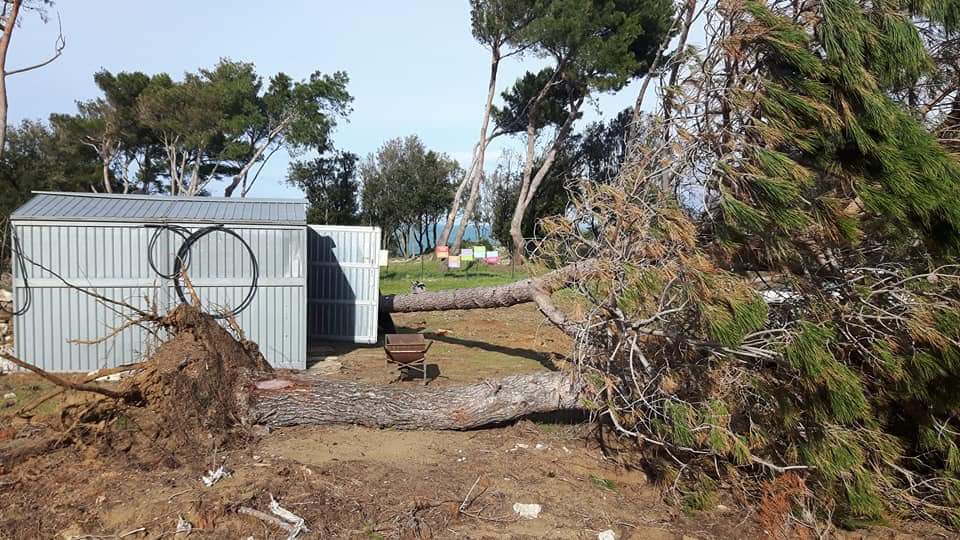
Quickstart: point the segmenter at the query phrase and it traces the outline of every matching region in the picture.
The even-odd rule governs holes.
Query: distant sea
[[[481,234],[478,238],[477,233],[477,229],[472,223],[465,232],[463,241],[464,243],[475,242],[479,240],[487,240],[492,242],[491,229],[489,225],[481,224],[480,229]],[[408,253],[415,255],[419,255],[418,247],[415,238],[411,238],[408,245]],[[443,228],[444,223],[442,221],[437,227],[438,236]],[[453,234],[451,233],[451,243]],[[455,227],[453,231],[457,231]],[[432,238],[432,231],[431,233],[431,240]]]

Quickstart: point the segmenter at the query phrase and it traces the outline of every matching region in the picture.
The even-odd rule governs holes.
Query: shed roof
[[[55,192],[34,192],[34,197],[14,212],[10,219],[18,221],[74,221],[171,223],[216,223],[286,225],[306,225],[306,201],[302,199],[266,199],[207,197],[192,197],[157,195],[133,195]]]

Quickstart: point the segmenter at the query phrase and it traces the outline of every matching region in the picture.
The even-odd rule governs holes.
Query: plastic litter
[[[522,503],[515,503],[513,506],[513,511],[524,519],[534,519],[538,517],[542,509],[542,505],[533,503],[528,504]]]
[[[188,534],[191,532],[193,527],[191,523],[184,518],[182,514],[178,514],[178,519],[175,532],[178,533],[184,533]]]
[[[204,484],[208,487],[210,487],[222,479],[230,476],[231,472],[222,465],[217,468],[218,469],[208,471],[201,479]]]

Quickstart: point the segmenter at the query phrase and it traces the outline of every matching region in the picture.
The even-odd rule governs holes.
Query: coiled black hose
[[[174,279],[176,272],[172,272],[168,274],[163,273],[157,266],[155,262],[154,253],[155,246],[161,235],[165,231],[169,231],[175,233],[184,241],[191,235],[191,231],[183,226],[163,224],[165,225],[147,225],[147,228],[156,228],[156,232],[153,234],[148,242],[147,253],[148,264],[157,275],[165,279]],[[188,250],[187,255],[187,260],[183,261],[185,269],[189,267],[189,257],[190,253]]]
[[[10,223],[11,239],[11,268],[15,263],[19,268],[19,273],[20,277],[23,281],[23,287],[16,288],[22,290],[24,301],[20,309],[11,312],[13,316],[20,316],[26,314],[32,304],[32,291],[29,286],[25,261],[18,235],[14,226]]]
[[[148,259],[153,270],[162,277],[173,280],[174,287],[178,297],[182,303],[189,303],[184,292],[182,282],[183,272],[187,269],[192,247],[195,243],[208,234],[219,231],[234,237],[243,245],[250,257],[252,268],[252,277],[250,286],[244,299],[235,307],[228,311],[209,314],[215,319],[223,319],[235,316],[249,307],[256,295],[259,276],[259,267],[255,252],[237,231],[225,228],[222,224],[199,229],[191,233],[188,229],[174,225],[153,225],[159,229],[150,240],[148,251]],[[170,230],[184,239],[174,259],[173,270],[170,275],[165,275],[157,269],[152,259],[153,248],[156,242],[156,238],[162,230]]]

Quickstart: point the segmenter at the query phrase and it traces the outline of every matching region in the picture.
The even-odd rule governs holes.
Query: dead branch
[[[99,370],[86,377],[80,382],[84,384],[92,382],[100,378],[114,374],[135,370],[143,367],[144,361],[136,363],[103,370]],[[67,389],[62,387],[37,398],[32,402],[20,408],[14,415],[22,417],[27,413],[35,409],[44,403],[64,393]]]
[[[4,72],[4,76],[8,76],[38,69],[50,64],[59,58],[62,54],[66,45],[62,30],[62,22],[58,13],[57,17],[59,30],[57,39],[55,43],[55,50],[52,56],[46,60],[33,65]]]
[[[270,524],[282,529],[289,534],[294,532],[295,528],[293,525],[289,524],[278,518],[261,511],[245,506],[241,506],[236,509],[237,514],[242,514],[249,515]]]
[[[23,361],[9,353],[0,351],[0,357],[24,369],[28,370],[61,387],[76,391],[94,393],[115,399],[123,400],[131,396],[128,393],[118,392],[98,386],[81,383],[74,383],[46,371],[33,365]]]

